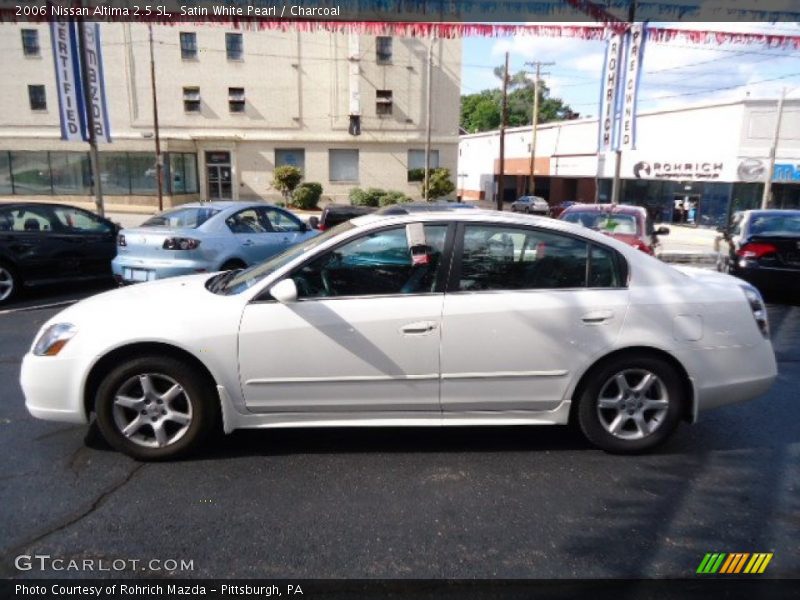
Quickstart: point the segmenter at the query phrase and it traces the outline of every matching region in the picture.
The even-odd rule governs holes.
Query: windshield
[[[140,227],[157,227],[186,228],[193,229],[200,226],[213,216],[221,211],[211,207],[183,207],[165,211],[155,215],[143,223]]]
[[[751,235],[766,236],[796,236],[800,235],[800,214],[762,214],[754,216],[749,228]]]
[[[636,216],[617,213],[616,214],[593,212],[571,212],[563,216],[563,220],[581,225],[585,227],[597,230],[604,231],[614,234],[637,234]]]
[[[306,244],[298,244],[264,262],[255,265],[247,269],[236,272],[235,276],[225,273],[216,276],[207,282],[207,288],[214,293],[222,295],[231,295],[238,294],[248,289],[264,278],[300,256],[332,238],[355,227],[352,223],[348,221],[330,229],[319,235],[309,239]],[[220,285],[221,278],[228,276],[229,280]]]

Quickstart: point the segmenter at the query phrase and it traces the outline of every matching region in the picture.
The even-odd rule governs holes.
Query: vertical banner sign
[[[61,130],[61,139],[71,141],[77,141],[86,140],[85,131],[85,118],[79,66],[77,58],[78,52],[77,47],[76,32],[71,23],[51,21],[50,26],[55,68]]]
[[[623,100],[621,127],[621,148],[627,150],[635,149],[636,137],[636,114],[639,82],[641,77],[642,62],[645,38],[646,23],[636,23],[631,26],[626,42],[627,50],[625,66]]]
[[[87,110],[92,110],[96,140],[111,143],[104,79],[99,23],[82,22],[80,26],[84,27],[85,41],[85,53],[82,58],[85,62],[89,96],[86,100]]]
[[[620,67],[621,50],[623,43],[623,35],[615,34],[608,39],[604,64],[599,113],[598,153],[611,150],[614,141],[617,91]]]

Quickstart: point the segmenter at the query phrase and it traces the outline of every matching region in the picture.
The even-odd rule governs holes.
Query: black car
[[[375,211],[376,209],[372,207],[362,206],[342,205],[332,204],[324,208],[320,217],[311,217],[308,224],[313,228],[324,231],[349,220]]]
[[[116,237],[119,229],[117,225],[88,211],[67,205],[26,202],[14,203],[0,203],[0,304],[9,301],[21,288],[60,282],[68,280],[84,280],[100,278],[111,278],[111,261],[116,253]]]
[[[735,214],[730,226],[720,229],[725,243],[721,245],[718,261],[718,269],[739,277],[751,283],[763,293],[772,295],[787,293],[796,298],[800,295],[800,210],[749,210]]]

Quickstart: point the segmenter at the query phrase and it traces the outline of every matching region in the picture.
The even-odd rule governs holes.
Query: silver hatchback
[[[531,214],[536,214],[546,216],[549,214],[549,203],[543,198],[535,196],[523,196],[511,204],[511,208],[512,212],[519,212]]]
[[[116,257],[111,264],[115,278],[122,283],[148,281],[181,275],[244,268],[260,262],[300,242],[318,234],[293,214],[278,207],[260,202],[214,202],[185,204],[155,215],[136,228],[122,230],[118,236]]]

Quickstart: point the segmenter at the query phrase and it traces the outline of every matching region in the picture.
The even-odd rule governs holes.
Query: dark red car
[[[639,206],[604,204],[574,204],[563,211],[559,217],[560,220],[578,224],[605,233],[649,254],[653,255],[658,242],[658,236],[669,234],[669,229],[665,227],[655,229],[645,209]]]

